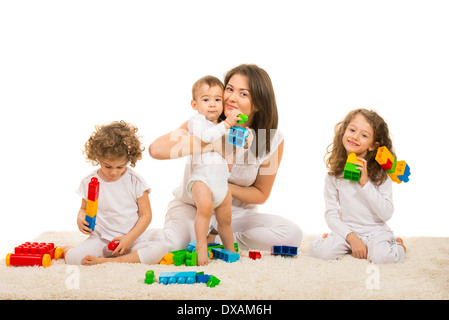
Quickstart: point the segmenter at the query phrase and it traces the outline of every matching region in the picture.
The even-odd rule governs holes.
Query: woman
[[[231,174],[228,180],[233,199],[232,204],[232,227],[236,241],[241,249],[270,250],[273,245],[282,245],[299,246],[302,238],[302,231],[297,225],[286,219],[276,215],[259,213],[256,206],[262,204],[268,199],[282,158],[284,146],[283,135],[277,130],[278,120],[277,106],[271,80],[266,71],[255,65],[243,64],[229,71],[225,76],[223,101],[225,117],[235,108],[248,116],[248,121],[241,125],[252,129],[254,139],[249,149],[237,148]],[[185,185],[188,179],[190,165],[186,165],[183,183],[173,191],[175,198],[169,203],[163,230],[148,230],[147,234],[150,239],[164,242],[171,251],[185,248],[195,237],[193,225],[196,213],[196,207],[186,193]],[[222,143],[206,145],[193,136],[188,136],[187,121],[177,129],[155,140],[149,147],[150,155],[156,159],[171,159],[202,152],[216,151],[222,153]],[[216,223],[212,218],[211,226],[210,242],[221,242],[214,238]]]

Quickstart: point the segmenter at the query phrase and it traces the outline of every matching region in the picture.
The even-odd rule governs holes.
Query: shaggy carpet
[[[294,299],[418,299],[449,299],[449,238],[413,237],[404,237],[407,253],[404,262],[396,265],[375,265],[348,255],[334,261],[324,261],[308,256],[307,251],[312,235],[306,235],[296,258],[273,256],[268,252],[262,252],[262,258],[258,260],[248,259],[248,251],[241,251],[242,256],[240,260],[231,264],[220,260],[212,260],[207,267],[198,267],[109,263],[92,266],[69,266],[62,260],[52,261],[51,267],[6,267],[4,257],[0,267],[0,299],[124,299],[203,300],[208,299],[231,300],[243,299],[247,300]],[[149,285],[144,283],[146,270],[154,270],[157,279],[161,272],[172,271],[203,271],[207,274],[214,275],[222,281],[217,287],[210,288],[203,284],[182,285],[178,284],[166,285],[156,283]],[[54,242],[57,246],[68,245],[75,245],[86,237],[78,232],[45,232],[34,241],[45,242]]]

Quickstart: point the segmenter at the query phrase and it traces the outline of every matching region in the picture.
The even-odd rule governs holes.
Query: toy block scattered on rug
[[[50,267],[52,259],[57,260],[63,257],[63,252],[62,248],[56,246],[52,243],[26,242],[14,248],[14,253],[8,253],[5,260],[6,266],[37,266]]]

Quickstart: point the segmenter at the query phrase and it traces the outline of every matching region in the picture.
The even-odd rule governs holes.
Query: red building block
[[[249,251],[249,258],[254,259],[252,260],[260,259],[261,257],[261,253],[257,251]]]
[[[120,242],[116,242],[110,241],[112,242],[109,242],[108,246],[108,250],[114,251],[117,247],[119,243]]]
[[[6,266],[37,266],[50,267],[52,258],[53,259],[57,260],[63,257],[63,251],[61,247],[55,247],[53,243],[24,242],[26,243],[22,244],[14,249],[14,253],[9,253],[6,257],[6,261],[5,259]]]
[[[92,177],[90,182],[88,186],[88,200],[90,200],[94,202],[98,199],[99,193],[99,183],[97,178],[96,177]]]

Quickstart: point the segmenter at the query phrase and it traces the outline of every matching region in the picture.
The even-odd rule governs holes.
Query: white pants
[[[98,257],[100,256],[105,257],[110,257],[113,252],[107,249],[109,241],[100,237],[98,233],[95,230],[87,239],[75,247],[68,250],[65,256],[65,260],[67,264],[76,265],[82,265],[86,255],[92,255]],[[160,262],[164,255],[169,252],[163,243],[154,243],[147,241],[144,237],[140,237],[135,241],[130,249],[126,254],[137,250],[140,261],[145,264],[157,264]]]
[[[357,235],[367,247],[367,260],[375,264],[394,263],[402,262],[405,256],[404,248],[398,244],[392,232],[387,230],[380,231],[376,231],[366,236]],[[310,256],[322,259],[336,259],[346,254],[351,253],[351,248],[349,243],[341,236],[334,233],[330,233],[327,238],[317,237],[312,240],[309,246],[309,254]]]
[[[302,231],[296,224],[282,217],[275,215],[260,213],[256,211],[239,210],[233,211],[231,224],[233,231],[235,240],[241,249],[271,250],[272,245],[281,245],[300,246],[302,238]],[[163,242],[167,246],[169,251],[184,249],[187,247],[188,243],[195,239],[194,222],[197,210],[195,206],[183,202],[175,198],[169,203],[165,220],[165,224],[163,229],[150,229],[145,232],[149,241]],[[216,223],[215,218],[211,218],[211,224],[216,230]],[[221,243],[217,236],[217,242]]]

